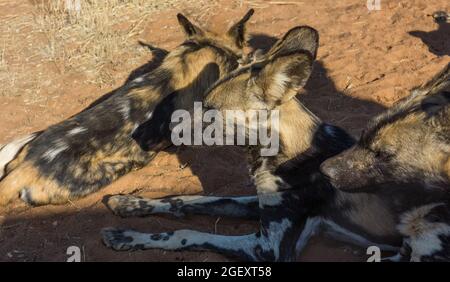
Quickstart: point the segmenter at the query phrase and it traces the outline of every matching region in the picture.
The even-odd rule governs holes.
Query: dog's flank
[[[112,93],[107,98],[72,117],[48,128],[25,146],[11,163],[15,162],[15,167],[0,183],[0,205],[4,205],[18,197],[32,205],[57,204],[89,194],[103,187],[129,171],[140,168],[148,163],[156,152],[144,152],[131,137],[135,128],[151,116],[156,104],[170,94],[176,92],[181,101],[188,101],[182,96],[193,97],[195,93],[202,93],[218,79],[238,66],[238,61],[245,38],[245,25],[254,10],[250,10],[243,20],[232,26],[228,32],[221,36],[194,25],[180,13],[177,17],[188,40],[166,55],[159,67],[132,80]]]

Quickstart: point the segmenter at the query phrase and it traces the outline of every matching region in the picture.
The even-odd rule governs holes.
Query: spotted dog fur
[[[155,106],[163,99],[172,93],[176,93],[177,103],[187,103],[194,100],[195,95],[202,93],[220,77],[238,67],[238,60],[242,55],[242,50],[246,42],[245,25],[253,13],[251,9],[244,17],[224,34],[216,34],[194,25],[183,14],[178,14],[178,20],[187,38],[185,42],[166,55],[160,66],[151,72],[144,73],[113,92],[108,98],[95,103],[84,111],[41,132],[5,146],[0,153],[0,169],[3,179],[0,183],[0,207],[19,197],[30,205],[59,204],[95,192],[131,170],[138,169],[149,163],[156,152],[164,148],[166,143],[150,151],[143,151],[132,137],[137,126],[152,116]]]
[[[111,210],[115,214],[122,217],[134,217],[136,216],[143,217],[156,214],[171,214],[180,217],[189,214],[197,214],[214,215],[254,219],[259,217],[258,201],[256,196],[228,197],[200,196],[186,196],[172,197],[164,199],[146,199],[141,197],[137,197],[124,195],[117,195],[105,198],[105,203]]]
[[[292,29],[285,37],[291,44],[284,45],[282,40],[276,44],[278,51],[269,51],[270,56],[237,70],[219,81],[206,93],[205,106],[222,111],[228,109],[238,109],[247,110],[260,108],[262,103],[268,109],[278,109],[280,114],[280,153],[272,157],[260,157],[260,145],[247,147],[251,174],[257,190],[257,197],[252,199],[253,206],[258,204],[260,227],[258,232],[245,235],[229,236],[186,230],[157,234],[148,234],[126,229],[105,228],[102,232],[103,240],[106,245],[116,250],[144,249],[191,250],[205,250],[218,252],[244,260],[259,261],[293,261],[297,253],[303,249],[312,235],[321,232],[333,238],[366,247],[376,245],[383,250],[400,251],[392,260],[448,260],[448,208],[449,166],[448,156],[449,120],[448,93],[449,75],[448,67],[423,87],[414,90],[410,98],[375,119],[360,141],[356,141],[340,128],[322,122],[291,95],[303,86],[310,74],[318,43],[317,31],[308,27],[301,27]],[[352,156],[355,147],[377,143],[367,137],[387,136],[393,140],[405,140],[398,144],[406,151],[391,153],[390,158],[386,158],[384,153],[371,152],[385,163],[399,153],[399,161],[392,164],[392,173],[386,172],[387,179],[394,174],[400,173],[394,182],[373,180],[380,175],[375,175],[373,179],[357,170],[365,167],[360,156],[351,159],[352,168],[345,168],[345,156]],[[119,214],[124,211],[128,215],[153,214],[147,207],[143,210],[130,196],[117,196],[106,203],[112,210]],[[143,200],[153,208],[176,215],[191,203],[172,199],[164,201],[177,203],[169,206],[157,200]],[[211,214],[220,215],[212,206],[219,199],[207,197],[196,197],[195,209],[189,210],[193,213],[211,210]],[[143,126],[151,133],[152,127],[171,122],[167,117],[154,117]],[[385,127],[396,128],[388,134],[378,134]],[[428,141],[431,154],[421,154]],[[356,192],[361,184],[362,188],[358,193],[349,193],[343,190],[350,189]],[[382,165],[366,172],[378,173]],[[406,133],[417,134],[420,139],[413,139]],[[249,204],[236,202],[244,210]],[[402,120],[407,122],[403,127],[396,123]],[[401,180],[412,175],[410,183]],[[396,142],[388,142],[391,149]],[[283,74],[282,82],[276,78]],[[352,178],[347,181],[340,175]],[[167,106],[163,102],[156,107]],[[148,144],[144,138],[140,143]]]

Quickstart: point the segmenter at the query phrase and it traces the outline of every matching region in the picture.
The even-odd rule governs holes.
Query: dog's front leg
[[[259,219],[258,197],[254,196],[226,197],[202,196],[183,196],[171,197],[160,199],[151,199],[126,195],[115,195],[104,199],[105,204],[113,213],[122,217],[144,216],[148,216],[156,214],[172,214],[176,216],[182,216],[188,214],[198,214],[214,216],[224,216],[254,219]]]
[[[296,204],[287,202],[285,198],[293,199],[292,195],[286,195],[284,191],[275,193],[263,194],[258,195],[259,199],[259,206],[261,214],[260,231],[252,234],[237,236],[230,236],[205,233],[192,230],[179,230],[174,232],[158,233],[154,234],[142,233],[131,230],[127,230],[107,228],[102,231],[103,241],[105,245],[119,251],[142,249],[191,250],[213,251],[221,253],[227,256],[237,257],[242,260],[251,261],[291,261],[295,259],[295,252],[296,242],[307,218],[298,216],[296,209],[290,206],[290,204]]]
[[[173,232],[160,233],[152,234],[142,233],[130,230],[123,230],[111,228],[107,228],[102,230],[103,241],[105,245],[119,251],[133,250],[142,249],[140,250],[151,249],[180,250],[189,250],[212,251],[221,253],[227,256],[236,257],[241,260],[250,261],[271,261],[275,259],[273,250],[269,244],[260,233],[238,236],[230,236],[205,233],[192,230],[180,230]]]

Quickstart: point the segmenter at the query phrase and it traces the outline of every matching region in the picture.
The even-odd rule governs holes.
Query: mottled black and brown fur
[[[368,125],[357,144],[350,149],[324,163],[322,169],[329,177],[334,186],[344,191],[353,192],[371,192],[375,195],[389,194],[401,204],[395,206],[399,223],[397,227],[404,238],[404,247],[411,250],[410,256],[413,261],[440,260],[450,261],[450,99],[450,64],[423,86],[413,90],[411,95],[377,117]]]
[[[29,143],[17,142],[16,150],[17,154],[8,154],[10,162],[6,164],[6,174],[0,183],[0,207],[19,197],[31,205],[60,204],[96,191],[128,172],[145,166],[162,146],[151,151],[143,151],[134,141],[131,136],[136,127],[150,117],[157,103],[170,94],[176,93],[180,100],[187,101],[196,95],[200,95],[220,77],[238,67],[238,61],[242,56],[242,49],[245,43],[245,25],[253,13],[252,9],[239,22],[231,27],[227,33],[218,35],[192,24],[184,15],[178,14],[178,20],[188,39],[167,55],[159,67],[134,79],[118,89],[108,98],[78,114],[26,139]],[[4,156],[0,150],[0,159]]]

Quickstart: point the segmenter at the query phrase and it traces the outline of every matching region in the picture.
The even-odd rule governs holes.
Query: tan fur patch
[[[29,145],[26,145],[22,150],[16,157],[13,161],[10,162],[6,167],[6,174],[8,174],[17,167],[24,161],[25,157],[28,153]]]
[[[413,209],[403,214],[400,220],[400,224],[398,226],[398,230],[403,234],[410,237],[418,237],[434,229],[440,225],[443,225],[443,223],[435,223],[427,221],[425,217],[431,210],[437,206],[442,205],[438,203],[426,205]]]
[[[353,208],[345,212],[347,218],[356,225],[359,226],[368,233],[373,235],[382,237],[391,236],[395,236],[399,233],[395,229],[396,224],[395,221],[395,216],[387,207],[383,199],[373,194],[359,193],[339,193],[337,196],[338,203],[344,204],[349,200],[354,206]]]
[[[427,116],[421,111],[420,113],[411,114],[402,119],[386,125],[377,132],[377,135],[372,144],[372,148],[376,151],[392,152],[398,162],[413,166],[420,171],[425,171],[431,174],[437,173],[441,173],[442,170],[446,170],[446,164],[445,160],[448,156],[446,145],[436,139],[433,133],[436,129],[429,126],[423,126],[423,121]],[[420,144],[420,150],[417,150],[417,146],[411,146],[411,144]]]
[[[38,170],[29,162],[24,162],[17,168],[10,173],[0,184],[0,206],[3,206],[14,200],[19,198],[19,194],[22,189],[27,188],[30,192],[37,204],[62,203],[66,202],[69,198],[69,190],[59,185],[54,181],[40,175]]]
[[[278,108],[280,112],[280,143],[282,147],[282,153],[286,156],[284,160],[280,159],[281,163],[296,157],[310,148],[312,143],[313,133],[320,121],[316,116],[295,99],[291,99],[291,100],[283,104]]]

